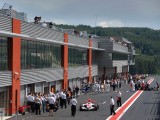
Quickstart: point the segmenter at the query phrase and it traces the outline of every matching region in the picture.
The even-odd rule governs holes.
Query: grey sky
[[[160,0],[0,0],[0,6],[3,7],[4,3],[7,3],[14,6],[12,8],[20,12],[26,12],[28,17],[28,18],[33,20],[34,16],[41,16],[43,21],[52,21],[56,23],[57,24],[61,24],[59,23],[66,24],[74,25],[83,24],[92,26],[115,27],[147,27],[155,29],[160,29]]]

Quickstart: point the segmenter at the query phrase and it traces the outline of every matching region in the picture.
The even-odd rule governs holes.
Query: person
[[[113,91],[115,91],[116,87],[115,79],[112,83]]]
[[[52,95],[51,97],[48,97],[49,109],[49,116],[52,115],[53,115],[54,105],[56,100],[55,99]]]
[[[144,90],[145,88],[145,86],[144,79],[141,84],[141,90]]]
[[[145,90],[150,90],[149,84],[146,82],[145,86]]]
[[[42,110],[44,114],[46,112],[46,108],[47,100],[44,94],[41,95],[42,105]]]
[[[64,105],[66,109],[67,107],[67,102],[66,93],[65,90],[61,96],[62,98],[62,105],[61,107],[62,109]]]
[[[117,107],[120,107],[121,105],[121,98],[122,94],[119,90],[118,92],[117,99]]]
[[[34,23],[37,24],[41,21],[41,17],[39,17],[35,16],[34,21],[35,19]]]
[[[78,96],[79,91],[79,87],[77,85],[75,88],[76,96]]]
[[[156,84],[157,86],[156,87],[157,92],[159,88],[159,83],[157,81]]]
[[[47,27],[47,25],[45,21],[42,23],[43,28],[44,27]]]
[[[132,80],[131,82],[131,86],[130,84],[131,90],[133,93],[135,90],[135,84]]]
[[[55,100],[54,106],[54,110],[53,111],[55,112],[59,109],[58,104],[57,100],[56,102]]]
[[[67,98],[68,106],[70,104],[71,96],[71,91],[68,90],[67,93]]]
[[[62,109],[63,103],[62,97],[63,95],[63,91],[61,91],[63,90],[59,91],[59,103]]]
[[[53,23],[51,22],[49,22],[49,28],[52,28],[53,27]]]
[[[30,112],[30,108],[31,110],[34,114],[35,108],[35,96],[34,98],[33,93],[29,93],[27,97],[27,105],[30,106],[29,112]]]
[[[110,85],[109,81],[107,81],[106,90],[107,88],[107,93],[111,92],[110,91]]]
[[[74,96],[73,97],[71,100],[71,114],[74,118],[75,117],[76,111],[77,100],[76,100]]]
[[[35,104],[36,111],[36,115],[39,114],[40,116],[41,112],[41,107],[42,103],[41,96],[40,95],[36,95]]]
[[[110,102],[110,114],[111,116],[114,112],[114,116],[116,114],[114,108],[115,102],[113,98],[112,97],[111,95],[110,99],[111,97]]]

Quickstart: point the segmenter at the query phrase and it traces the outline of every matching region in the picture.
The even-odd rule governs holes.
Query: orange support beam
[[[88,82],[91,83],[92,81],[92,48],[89,48],[88,51],[88,61],[89,71]],[[92,47],[92,40],[90,38],[89,43],[89,47]]]
[[[63,56],[64,54],[63,58],[63,62],[64,74],[64,79],[62,89],[68,89],[68,45],[64,45],[63,48]],[[66,33],[64,33],[64,42],[67,43],[68,43],[68,34]]]
[[[10,64],[12,65],[10,65],[12,72],[12,86],[10,88],[10,93],[9,98],[10,96],[9,114],[11,114],[11,115],[16,113],[16,112],[20,106],[20,72],[21,68],[20,64],[21,65],[20,61],[21,51],[21,39],[19,38],[12,38],[10,39],[11,41],[10,40],[11,48],[11,55],[12,53],[11,58],[13,60],[9,61],[11,62]],[[19,33],[20,35],[21,31],[21,24],[20,20],[14,19],[13,17],[12,22],[12,32],[15,33]]]

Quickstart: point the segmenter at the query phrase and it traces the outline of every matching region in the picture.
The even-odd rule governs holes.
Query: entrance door
[[[47,87],[44,87],[44,94],[48,94],[49,92],[49,86],[45,86]]]
[[[51,92],[55,93],[56,87],[55,85],[51,85]]]
[[[5,102],[7,101],[4,101],[5,94],[4,96],[5,92],[0,92],[0,108],[5,108]]]
[[[5,110],[3,111],[6,111],[4,114],[5,116],[7,114],[7,108],[8,104],[7,95],[7,91],[2,91],[4,92],[0,92],[0,110],[1,108]]]

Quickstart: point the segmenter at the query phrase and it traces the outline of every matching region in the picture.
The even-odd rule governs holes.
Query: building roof
[[[98,50],[103,51],[104,49],[92,47],[81,45],[74,44],[70,43],[60,42],[62,41],[57,41],[50,39],[42,38],[38,37],[34,38],[36,37],[32,37],[28,35],[13,33],[0,30],[0,35],[8,37],[19,37],[23,39],[29,40],[40,41],[54,43],[62,45],[74,46],[75,47],[84,48],[89,49],[90,48],[94,50]]]

